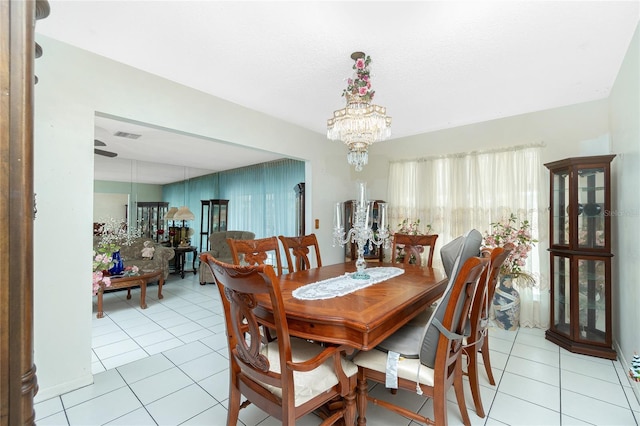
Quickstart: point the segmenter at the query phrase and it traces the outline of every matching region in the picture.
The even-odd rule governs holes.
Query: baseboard
[[[39,388],[37,393],[34,398],[34,404],[38,403],[57,396],[67,393],[85,386],[91,385],[94,381],[93,374],[88,375],[83,377],[76,380],[63,383],[56,386],[45,388]]]

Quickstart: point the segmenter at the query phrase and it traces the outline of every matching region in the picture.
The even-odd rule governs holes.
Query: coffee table
[[[158,269],[159,270],[142,270],[140,274],[135,276],[119,276],[111,277],[111,285],[108,287],[101,287],[97,294],[98,298],[98,309],[97,318],[103,318],[104,314],[103,309],[103,293],[105,291],[128,288],[127,299],[131,299],[131,288],[139,286],[141,290],[140,295],[140,309],[147,309],[146,300],[146,287],[148,283],[158,281],[158,299],[163,299],[162,288],[164,281],[164,275],[162,270]]]

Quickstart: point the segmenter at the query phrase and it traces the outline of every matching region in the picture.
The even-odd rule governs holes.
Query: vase
[[[118,251],[112,253],[112,259],[114,263],[112,267],[109,270],[109,274],[112,275],[118,275],[122,273],[124,269],[124,265],[120,253],[119,249]]]
[[[520,297],[518,292],[513,286],[513,275],[501,275],[499,283],[496,289],[492,303],[494,311],[496,325],[504,330],[513,331],[519,327],[520,307]]]

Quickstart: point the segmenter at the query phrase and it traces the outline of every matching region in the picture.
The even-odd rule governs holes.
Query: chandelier
[[[371,87],[369,65],[371,61],[370,57],[361,52],[355,52],[350,56],[355,62],[353,66],[355,73],[354,77],[347,80],[347,88],[342,92],[346,99],[346,107],[336,111],[327,123],[328,128],[327,137],[331,140],[340,140],[348,146],[349,151],[347,157],[348,163],[354,165],[356,171],[361,171],[363,166],[368,163],[368,149],[371,144],[390,138],[390,132],[391,118],[386,116],[386,107],[371,104],[375,92]]]

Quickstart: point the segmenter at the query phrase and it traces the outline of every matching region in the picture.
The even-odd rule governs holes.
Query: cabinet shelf
[[[547,339],[572,352],[615,360],[617,355],[612,346],[611,315],[611,247],[610,216],[603,214],[610,209],[610,165],[615,155],[571,158],[546,164],[551,174],[550,185],[551,206],[549,212],[550,224],[551,296],[550,326],[546,333]]]

